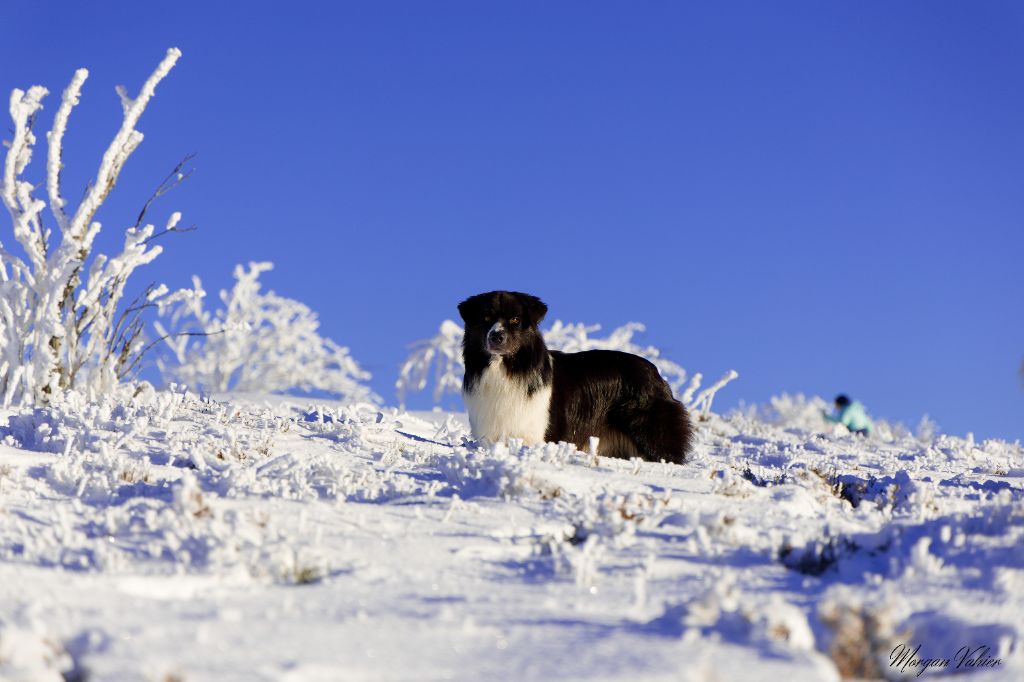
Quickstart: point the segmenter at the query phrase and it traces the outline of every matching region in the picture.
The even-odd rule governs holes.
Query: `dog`
[[[687,412],[653,364],[644,358],[620,351],[598,350],[570,353],[548,350],[538,327],[548,308],[537,296],[511,291],[495,291],[470,297],[457,306],[465,325],[463,348],[465,371],[462,391],[474,438],[497,441],[515,437],[530,445],[545,442],[568,442],[585,451],[592,437],[598,437],[598,455],[684,463],[691,449],[694,432]]]

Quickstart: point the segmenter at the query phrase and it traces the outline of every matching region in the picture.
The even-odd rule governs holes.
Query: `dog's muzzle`
[[[492,330],[487,337],[487,350],[492,353],[497,354],[505,354],[507,351],[505,345],[508,339],[507,334],[502,330]]]

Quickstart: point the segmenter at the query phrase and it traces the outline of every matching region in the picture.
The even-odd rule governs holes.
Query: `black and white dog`
[[[457,306],[465,325],[463,348],[465,367],[463,394],[474,438],[498,441],[514,436],[529,444],[564,441],[586,450],[590,437],[599,437],[599,455],[627,458],[638,456],[647,460],[683,463],[691,449],[692,427],[684,406],[672,396],[671,389],[652,363],[642,358],[625,352],[602,350],[568,353],[548,351],[538,327],[548,308],[538,297],[518,292],[498,291],[473,296]]]

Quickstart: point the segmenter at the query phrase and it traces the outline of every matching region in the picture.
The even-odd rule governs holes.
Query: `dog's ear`
[[[532,295],[519,293],[519,297],[521,302],[527,311],[533,323],[539,325],[544,318],[548,309],[545,303],[539,298]]]
[[[481,295],[476,295],[461,302],[458,306],[459,313],[467,327],[477,321],[481,318]]]

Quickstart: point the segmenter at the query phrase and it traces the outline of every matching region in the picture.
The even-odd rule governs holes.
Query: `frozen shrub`
[[[14,238],[23,254],[17,255],[0,242],[0,402],[45,404],[74,387],[92,396],[106,394],[136,369],[145,347],[140,313],[168,295],[166,286],[151,286],[126,306],[124,300],[127,281],[135,269],[155,259],[163,250],[151,242],[158,236],[177,230],[181,215],[173,212],[160,233],[150,224],[143,224],[146,208],[125,234],[123,250],[113,257],[93,253],[94,241],[102,226],[93,218],[115,185],[125,163],[144,138],[135,127],[158,86],[180,57],[180,50],[170,49],[134,99],[120,85],[117,89],[123,109],[123,122],[103,156],[93,182],[73,212],[61,189],[62,145],[71,111],[76,105],[89,71],[79,68],[64,92],[47,137],[46,200],[34,196],[38,184],[23,177],[31,161],[36,141],[33,126],[48,92],[42,85],[12,92],[9,109],[13,125],[0,180],[0,197],[12,220]],[[153,198],[173,187],[185,176],[178,171],[162,184]],[[48,207],[56,230],[47,225],[42,212]]]
[[[889,609],[860,602],[847,596],[829,598],[819,607],[818,617],[828,630],[828,635],[825,650],[834,663],[843,679],[882,679],[889,670],[887,658],[895,642],[906,638],[894,632],[893,616]]]
[[[371,377],[351,356],[347,348],[320,336],[317,316],[311,309],[298,301],[260,290],[259,275],[273,268],[270,262],[253,262],[247,269],[238,264],[234,270],[235,286],[229,291],[220,291],[220,298],[224,307],[213,312],[204,308],[205,293],[198,278],[194,277],[194,288],[186,295],[180,295],[159,308],[161,316],[169,319],[170,331],[157,321],[154,326],[172,350],[173,358],[157,360],[164,378],[212,391],[279,392],[294,390],[323,392],[351,400],[380,401],[362,382]]]
[[[939,435],[940,431],[939,425],[925,413],[922,417],[915,431],[915,435],[918,440],[927,443],[932,441]]]
[[[665,603],[662,614],[647,623],[649,629],[664,635],[692,639],[714,635],[738,644],[762,643],[776,650],[813,651],[815,644],[814,635],[803,611],[776,595],[765,600],[750,594],[744,594],[732,579],[726,579],[705,590],[687,603]]]
[[[808,397],[801,393],[793,395],[785,393],[771,397],[767,405],[754,406],[748,409],[748,416],[782,428],[810,431],[824,431],[828,425],[821,413],[828,410],[832,407],[825,399],[815,396]]]
[[[822,414],[834,410],[831,402],[819,396],[806,396],[802,393],[792,394],[785,393],[770,397],[768,404],[744,406],[735,412],[749,419],[762,421],[779,428],[842,435],[847,433],[845,427],[827,421]],[[871,437],[886,442],[896,442],[915,437],[904,424],[873,417],[874,427]],[[938,436],[939,426],[925,414],[916,429],[916,439],[923,442],[929,442]]]
[[[441,325],[438,334],[431,338],[418,341],[412,345],[412,351],[400,369],[400,375],[396,385],[399,400],[403,405],[408,391],[424,391],[430,379],[432,367],[434,380],[433,403],[438,404],[446,393],[457,393],[461,391],[464,368],[462,350],[463,329],[456,323],[446,319]]]

